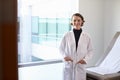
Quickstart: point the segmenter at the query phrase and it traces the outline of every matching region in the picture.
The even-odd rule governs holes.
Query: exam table
[[[102,58],[100,59],[96,65],[96,66],[91,67],[87,68],[87,80],[120,80],[120,32],[117,32],[113,38],[106,51]]]

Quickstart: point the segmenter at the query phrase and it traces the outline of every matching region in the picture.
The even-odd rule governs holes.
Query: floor
[[[34,66],[26,67],[22,67],[18,69],[19,71],[19,80],[62,80],[63,68],[63,63],[55,63],[57,64],[52,64],[42,65]]]

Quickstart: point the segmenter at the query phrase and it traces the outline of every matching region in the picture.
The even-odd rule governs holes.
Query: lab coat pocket
[[[64,74],[64,79],[62,80],[72,80],[72,72],[73,74],[72,66],[72,62],[68,61],[65,61]]]
[[[80,62],[77,66],[77,70],[85,71],[85,68],[86,64],[82,64]]]
[[[86,72],[85,68],[86,64],[79,64],[81,63],[77,64],[76,70],[76,74],[77,78],[76,80],[86,80]]]
[[[73,62],[69,61],[65,61],[65,68],[72,68],[72,66]]]

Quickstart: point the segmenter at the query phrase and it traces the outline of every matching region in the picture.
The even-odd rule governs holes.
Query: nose
[[[77,22],[76,20],[75,24],[79,24],[78,20]]]

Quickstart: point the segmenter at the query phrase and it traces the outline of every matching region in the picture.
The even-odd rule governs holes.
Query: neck
[[[76,30],[80,30],[82,28],[73,28]]]
[[[80,30],[81,28],[81,26],[74,26],[72,27],[76,30]]]

